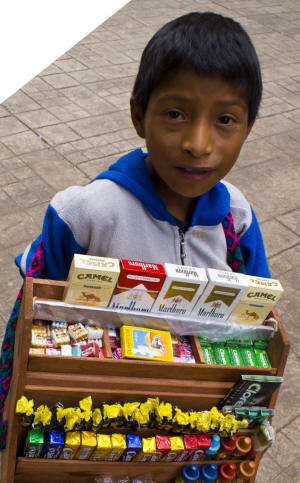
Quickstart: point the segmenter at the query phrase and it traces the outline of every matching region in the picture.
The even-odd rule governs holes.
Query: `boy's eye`
[[[219,118],[220,123],[226,125],[230,124],[234,122],[234,119],[229,115],[224,115]]]
[[[167,116],[171,118],[172,119],[182,119],[183,117],[182,113],[179,111],[175,109],[171,109],[167,111],[166,112]]]

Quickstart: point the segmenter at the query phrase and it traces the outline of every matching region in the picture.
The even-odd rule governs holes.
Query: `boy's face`
[[[132,118],[138,134],[145,139],[148,152],[147,162],[152,171],[155,184],[167,208],[173,215],[182,219],[187,219],[189,212],[197,197],[205,193],[225,177],[235,163],[241,148],[250,130],[248,123],[248,105],[237,89],[229,82],[218,76],[200,75],[192,71],[179,71],[165,79],[151,94],[145,116],[141,116],[138,109],[132,100]]]

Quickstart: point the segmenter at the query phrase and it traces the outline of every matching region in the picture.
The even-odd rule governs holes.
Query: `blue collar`
[[[94,179],[110,179],[127,190],[142,202],[144,206],[151,214],[155,218],[161,221],[167,221],[175,226],[177,224],[175,219],[167,210],[155,187],[146,165],[145,160],[146,154],[141,149],[137,149],[122,157],[107,170],[100,174]],[[225,185],[220,181],[210,190],[199,197],[192,216],[191,226],[200,225],[211,226],[219,224],[229,212],[230,208],[230,195]]]

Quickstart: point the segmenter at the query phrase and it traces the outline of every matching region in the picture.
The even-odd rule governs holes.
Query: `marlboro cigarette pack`
[[[241,298],[243,294],[248,287],[248,282],[247,277],[243,274],[208,268],[207,273],[209,281],[203,293],[198,300],[190,315],[192,318],[205,319],[217,319],[221,321],[226,321],[233,308]]]
[[[206,274],[205,269],[201,268],[164,263],[164,266],[166,274],[166,278],[162,288],[157,298],[152,307],[151,312],[184,316],[189,315],[198,298],[202,293],[208,281]]]
[[[118,282],[111,300],[110,307],[114,309],[121,309],[146,312],[149,312],[162,286],[165,279],[165,272],[164,267],[160,264],[150,263],[131,260],[125,260],[123,259],[120,261],[121,271]]]
[[[283,293],[283,288],[278,280],[260,277],[247,276],[248,282],[248,288],[242,296],[239,302],[229,316],[229,321],[241,323],[247,323],[257,325],[261,325],[264,321],[274,306],[276,305]]]
[[[68,278],[69,286],[65,288],[64,298],[64,302],[72,304],[89,305],[101,307],[107,307],[109,303],[120,272],[119,261],[118,259],[93,256],[87,255],[75,254],[70,269]]]

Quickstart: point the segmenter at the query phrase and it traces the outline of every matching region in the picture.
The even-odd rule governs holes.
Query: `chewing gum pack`
[[[164,265],[166,276],[163,286],[159,294],[152,307],[151,312],[166,314],[185,316],[189,315],[193,308],[197,300],[202,293],[208,281],[206,274],[205,269],[201,268],[165,263]]]
[[[278,280],[260,277],[246,276],[248,281],[248,289],[245,291],[240,300],[232,312],[229,317],[229,321],[233,322],[253,324],[256,325],[261,325],[267,317],[269,313],[277,303],[281,297],[284,291],[282,286]]]
[[[247,278],[244,274],[220,270],[208,268],[207,273],[209,281],[203,293],[198,300],[190,315],[192,318],[205,319],[217,319],[221,321],[226,321],[229,315],[240,299],[245,291],[248,287],[248,282]]]
[[[149,312],[162,286],[165,279],[165,272],[164,267],[160,264],[151,263],[131,260],[125,260],[123,259],[120,261],[121,271],[117,285],[115,289],[111,300],[110,307],[114,309],[122,309],[136,311]]]
[[[120,273],[119,260],[112,258],[100,257],[87,255],[75,254],[71,265],[68,278],[69,284],[66,288],[64,294],[64,302],[72,304],[88,305],[102,307],[107,307],[109,303]]]

